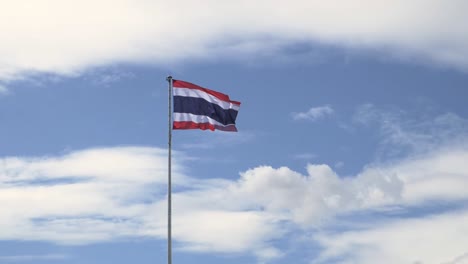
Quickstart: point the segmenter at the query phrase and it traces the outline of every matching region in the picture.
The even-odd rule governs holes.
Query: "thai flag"
[[[215,91],[204,88],[188,82],[177,80],[173,80],[173,98],[174,102],[173,125],[173,129],[187,129],[218,130],[236,132],[235,122],[240,106],[240,102],[230,100],[229,96]]]

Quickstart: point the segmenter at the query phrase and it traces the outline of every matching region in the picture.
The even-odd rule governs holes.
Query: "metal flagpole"
[[[169,82],[168,99],[168,113],[169,111],[168,123],[169,127],[168,128],[168,234],[167,232],[168,238],[168,264],[172,264],[172,241],[171,237],[172,237],[171,229],[172,219],[171,221],[172,206],[171,195],[172,197],[171,182],[171,159],[172,137],[172,97],[173,81],[172,76],[169,76],[165,79]]]

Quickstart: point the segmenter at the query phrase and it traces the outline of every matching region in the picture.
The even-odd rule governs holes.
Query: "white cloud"
[[[413,219],[401,219],[372,227],[368,229],[346,232],[339,234],[322,234],[316,238],[326,249],[322,254],[318,263],[330,263],[334,259],[344,258],[350,263],[368,264],[375,263],[389,264],[398,263],[420,263],[429,264],[468,263],[464,255],[468,250],[468,211],[463,211]]]
[[[274,238],[278,231],[276,226],[272,224],[272,219],[268,219],[266,215],[260,212],[237,211],[217,210],[219,211],[201,210],[184,210],[174,223],[176,227],[175,237],[179,239],[183,244],[184,249],[193,251],[216,252],[247,252],[251,250],[260,251],[276,249],[264,246],[265,240]],[[188,218],[192,223],[188,225],[186,224]],[[251,236],[255,233],[255,237]]]
[[[116,147],[83,150],[55,157],[5,157],[0,159],[0,199],[2,208],[0,212],[0,240],[34,240],[49,241],[62,244],[84,244],[112,240],[117,238],[150,236],[164,239],[166,235],[166,204],[167,152],[163,149],[140,147]],[[225,200],[217,204],[211,200],[213,195],[222,195],[219,190],[235,183],[219,179],[198,180],[183,175],[184,168],[180,164],[186,157],[176,151],[173,165],[174,195],[174,238],[181,249],[195,251],[258,253],[259,259],[266,259],[278,250],[269,245],[269,240],[277,236],[279,229],[274,216],[255,211],[249,212],[238,206],[230,208],[225,205],[231,201]],[[185,191],[176,191],[180,187],[184,187]]]
[[[328,217],[349,212],[392,206],[424,205],[424,203],[431,200],[444,201],[455,201],[468,199],[468,195],[464,186],[468,186],[468,166],[464,162],[468,157],[467,150],[453,150],[449,151],[442,151],[419,157],[412,157],[407,160],[389,165],[370,166],[354,177],[348,178],[340,178],[328,165],[307,165],[308,175],[301,175],[287,168],[274,169],[270,167],[259,167],[248,171],[243,174],[240,183],[239,191],[243,197],[247,197],[256,204],[260,204],[268,210],[287,213],[288,219],[302,226],[314,226],[321,225]]]
[[[381,52],[386,57],[401,57],[410,60],[415,58],[463,69],[468,67],[468,34],[462,25],[468,23],[465,13],[468,5],[464,0],[394,1],[294,1],[264,0],[253,3],[245,0],[230,2],[207,0],[195,2],[186,0],[166,1],[125,0],[75,1],[45,0],[37,1],[2,1],[0,12],[0,29],[2,40],[0,51],[0,78],[5,80],[39,72],[72,75],[93,67],[123,62],[168,65],[189,59],[209,59],[230,54],[231,58],[265,54],[269,55],[281,53],[281,48],[294,43],[321,43]]]
[[[307,112],[305,112],[292,113],[293,120],[306,120],[315,121],[329,115],[333,114],[334,112],[333,108],[327,105],[323,106],[315,107],[310,108]]]
[[[344,232],[333,229],[339,218],[360,213],[391,212],[396,208],[423,208],[433,203],[465,204],[468,198],[465,186],[468,186],[468,149],[466,144],[445,144],[391,162],[370,164],[357,175],[342,178],[326,164],[309,164],[305,174],[283,167],[260,166],[244,171],[236,181],[219,178],[197,179],[186,174],[183,153],[176,152],[174,160],[174,225],[173,233],[177,248],[189,251],[212,252],[230,252],[255,255],[261,262],[287,254],[274,246],[276,240],[289,236],[295,230],[302,230],[313,235],[319,230],[333,230],[331,234],[320,232],[314,239],[323,246],[324,252],[317,261],[348,258],[350,263],[374,263],[378,256],[393,262],[423,261],[429,263],[433,260],[462,262],[464,252],[460,246],[465,244],[467,211],[435,211],[430,217],[426,214],[376,221],[363,222],[359,228]],[[39,157],[0,157],[0,227],[0,240],[38,240],[66,244],[83,244],[129,237],[145,237],[166,238],[166,151],[162,149],[141,147],[92,148],[59,156]],[[414,251],[409,251],[397,241],[409,241],[417,246]],[[451,136],[448,130],[459,131],[458,122],[449,121],[446,135]],[[443,120],[464,120],[456,116],[444,115]],[[467,144],[466,132],[458,136]],[[369,250],[370,245],[375,245],[375,250]],[[450,232],[451,226],[459,232]],[[424,250],[431,251],[422,256]]]

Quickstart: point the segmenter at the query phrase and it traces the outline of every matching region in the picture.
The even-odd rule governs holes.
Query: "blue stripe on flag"
[[[179,96],[173,96],[174,104],[174,113],[189,113],[197,115],[202,115],[207,116],[225,125],[231,124],[235,124],[235,120],[237,116],[238,111],[233,109],[229,109],[227,110],[215,104],[208,102],[204,99],[200,98]]]

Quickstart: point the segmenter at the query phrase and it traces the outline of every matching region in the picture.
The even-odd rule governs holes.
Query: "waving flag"
[[[196,85],[188,82],[177,80],[173,80],[173,90],[174,110],[173,117],[173,129],[187,129],[218,130],[236,132],[235,122],[240,106],[240,102],[230,100],[228,95],[205,88]]]

